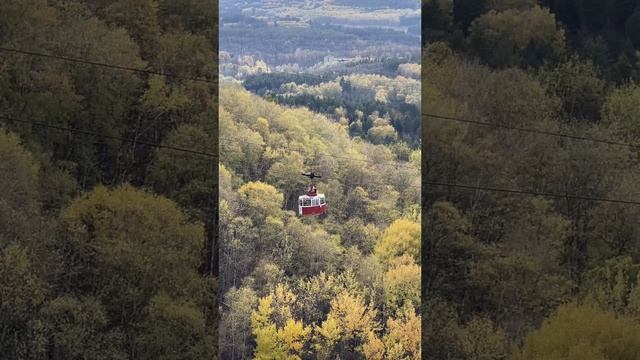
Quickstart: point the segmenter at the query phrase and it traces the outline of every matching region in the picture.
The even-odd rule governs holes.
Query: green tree
[[[158,22],[158,4],[157,0],[137,0],[133,1],[115,1],[110,3],[102,12],[106,21],[115,23],[127,29],[130,34],[146,55],[151,55],[156,48],[160,32],[160,28]]]
[[[33,222],[39,213],[38,186],[39,167],[32,154],[24,148],[15,134],[7,132],[0,128],[0,249],[17,240],[23,239],[33,232],[33,227],[38,226]]]
[[[89,297],[79,299],[66,295],[52,300],[42,307],[41,314],[48,340],[51,358],[56,359],[70,358],[75,359],[89,358],[98,359],[127,359],[122,336],[117,329],[109,329],[107,315],[105,309],[97,299]]]
[[[37,354],[44,352],[46,343],[41,324],[38,320],[37,314],[45,299],[47,292],[45,285],[35,272],[34,267],[26,249],[16,245],[9,245],[0,251],[0,303],[0,349],[3,355],[12,358],[18,358],[35,359]]]
[[[212,0],[159,0],[160,15],[160,19],[164,29],[168,31],[178,29],[183,29],[188,31],[210,35],[218,28],[217,9],[217,3]]]
[[[224,358],[234,359],[245,359],[251,357],[252,353],[251,344],[252,335],[251,320],[251,315],[258,302],[258,298],[254,290],[248,287],[244,286],[240,288],[232,288],[225,294],[224,305],[229,309],[223,313],[221,320],[220,344],[221,352]]]
[[[301,176],[301,169],[305,169],[304,158],[298,152],[285,155],[275,161],[268,170],[266,179],[271,183],[276,185],[282,192],[284,196],[284,209],[297,209],[297,197],[303,193],[307,185],[304,177]]]
[[[62,216],[64,225],[58,250],[65,252],[63,285],[79,295],[93,295],[101,301],[114,324],[121,327],[130,340],[135,342],[137,337],[145,334],[135,330],[144,320],[150,321],[147,310],[169,311],[174,304],[162,303],[152,306],[152,299],[168,299],[193,298],[201,290],[203,285],[197,272],[204,237],[202,225],[189,222],[185,214],[171,201],[125,185],[111,190],[99,186],[86,195],[74,201]],[[195,327],[200,325],[201,320],[188,323]],[[185,309],[192,317],[194,309]],[[174,333],[178,337],[184,334]]]
[[[174,151],[169,148],[161,148],[157,150],[155,158],[149,169],[148,183],[152,186],[156,193],[163,194],[175,201],[190,212],[198,221],[204,221],[211,211],[210,204],[214,195],[215,186],[214,169],[209,156],[194,156]],[[214,143],[213,139],[197,126],[189,125],[182,125],[171,132],[161,144],[165,147],[194,149],[204,152],[211,152],[208,148]]]
[[[605,122],[621,136],[627,138],[636,138],[640,132],[640,123],[638,123],[638,115],[640,115],[640,106],[638,102],[640,98],[640,86],[631,83],[623,86],[612,91],[610,95],[606,98],[604,105],[602,109],[603,113],[602,116]]]
[[[427,357],[432,358],[444,359],[449,358],[463,358],[464,354],[459,339],[459,334],[461,331],[462,327],[459,323],[458,315],[453,305],[444,301],[435,295],[424,297],[422,309],[423,328],[422,335],[422,345],[424,348],[424,353]]]
[[[192,33],[181,31],[166,33],[159,39],[158,49],[151,63],[155,68],[160,69],[169,74],[178,74],[183,77],[187,76],[212,79],[216,69],[211,60],[215,58],[210,41],[201,33]]]
[[[508,348],[508,343],[506,335],[501,329],[497,328],[491,320],[484,318],[474,318],[462,328],[458,335],[459,339],[459,343],[465,358],[469,358],[486,360],[493,359],[507,359],[509,351]]]
[[[141,330],[136,339],[137,350],[134,356],[143,359],[169,359],[174,360],[185,359],[212,359],[215,355],[214,344],[218,339],[207,334],[204,317],[200,308],[190,300],[177,300],[163,294],[158,294],[151,299],[146,309],[148,315],[140,324]]]
[[[594,268],[588,273],[583,287],[586,297],[596,303],[602,308],[620,315],[635,315],[637,301],[638,285],[637,281],[640,274],[640,266],[634,263],[630,257],[626,256],[625,257],[613,258],[608,260],[600,266]]]
[[[542,80],[549,92],[554,96],[562,99],[565,114],[571,119],[584,119],[594,121],[599,120],[601,107],[604,100],[605,90],[605,82],[601,77],[598,71],[592,63],[588,61],[584,61],[577,58],[570,58],[568,61],[545,70],[541,73]]]
[[[506,67],[519,64],[524,60],[531,61],[532,59],[524,57],[526,49],[539,49],[545,57],[561,55],[565,49],[565,36],[563,30],[556,25],[555,17],[546,9],[536,6],[531,9],[525,10],[512,9],[501,12],[491,11],[477,18],[473,23],[471,27],[470,44],[472,51],[488,64],[495,67]]]
[[[355,217],[348,220],[342,228],[341,238],[343,246],[347,247],[355,246],[364,254],[368,254],[372,253],[376,242],[380,235],[377,227],[372,224],[365,224],[359,217]]]

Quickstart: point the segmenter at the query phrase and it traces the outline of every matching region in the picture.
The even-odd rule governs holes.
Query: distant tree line
[[[560,61],[569,54],[574,54],[593,63],[605,79],[619,83],[632,79],[638,79],[640,66],[637,52],[640,48],[640,7],[636,1],[630,0],[609,1],[549,0],[538,2],[534,0],[428,0],[423,2],[423,42],[444,41],[456,50],[477,58],[491,66],[501,68],[512,66],[527,67],[539,67],[551,61]]]
[[[315,111],[333,116],[337,121],[349,126],[351,135],[365,138],[376,143],[393,143],[399,138],[415,147],[420,135],[419,84],[417,80],[401,77],[389,78],[384,76],[369,74],[359,74],[340,76],[331,73],[315,74],[299,74],[273,73],[250,76],[245,82],[246,88],[274,100],[281,104],[293,106],[304,106]],[[386,126],[385,130],[375,129],[370,131],[377,126]],[[394,76],[399,72],[396,64]],[[392,65],[398,63],[389,61]]]

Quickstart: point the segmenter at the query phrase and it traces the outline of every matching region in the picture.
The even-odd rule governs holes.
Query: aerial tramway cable
[[[422,113],[422,116],[441,120],[472,124],[483,126],[554,137],[565,138],[609,145],[629,147],[635,149],[640,148],[640,145],[610,140],[557,132],[499,124],[464,118],[427,113]],[[187,77],[145,69],[136,68],[44,53],[13,48],[0,47],[1,52],[17,54],[83,64],[107,68],[115,70],[167,77],[182,80],[202,82],[217,84],[218,81],[195,77]],[[444,182],[428,181],[423,181],[423,184],[435,186],[444,186],[470,190],[486,191],[490,192],[559,198],[570,198],[588,201],[603,202],[630,205],[640,205],[640,202],[634,201],[593,197],[569,194],[563,194],[491,187],[486,187]],[[187,154],[202,156],[218,159],[218,155],[208,152],[171,146],[120,137],[106,135],[88,131],[15,118],[0,114],[0,117],[8,121],[24,123],[69,132],[116,140],[158,148],[162,148]],[[403,167],[421,170],[414,166],[389,162],[379,162],[327,154],[322,154],[335,158],[379,164],[391,163],[394,167]],[[254,144],[263,146],[265,144]]]

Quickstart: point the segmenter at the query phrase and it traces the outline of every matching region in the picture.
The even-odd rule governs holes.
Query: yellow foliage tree
[[[405,219],[399,219],[394,222],[386,229],[381,238],[374,248],[374,252],[382,264],[389,266],[392,259],[404,255],[412,256],[416,263],[420,265],[421,243],[421,225]]]
[[[271,306],[273,299],[271,296],[267,296],[267,297],[260,299],[258,309],[252,313],[251,319],[252,323],[253,333],[256,339],[256,345],[254,353],[254,359],[259,360],[273,360],[285,358],[286,351],[283,345],[278,341],[276,325],[271,322],[269,318],[273,311]]]
[[[258,223],[263,223],[265,219],[269,216],[276,218],[280,217],[280,212],[282,208],[283,200],[283,196],[277,189],[270,185],[262,182],[249,182],[239,187],[238,192],[241,205],[248,216]]]
[[[385,312],[389,314],[394,314],[406,304],[411,304],[418,307],[420,303],[421,287],[421,267],[413,263],[413,261],[410,257],[405,255],[397,258],[392,261],[391,268],[383,275],[383,281]]]
[[[288,285],[284,284],[277,284],[271,293],[271,295],[273,298],[274,312],[272,317],[278,326],[284,326],[289,319],[293,317],[292,311],[291,309],[297,299],[296,295],[291,291]]]
[[[601,310],[595,306],[570,303],[559,307],[557,311],[544,322],[540,329],[529,334],[526,339],[521,352],[514,357],[519,360],[534,359],[583,359],[587,360],[596,359],[640,359],[640,325],[634,320],[630,318],[617,317],[615,314]]]
[[[397,319],[389,318],[387,321],[387,332],[383,338],[383,342],[386,349],[386,355],[385,359],[392,360],[412,360],[421,358],[421,316],[416,314],[415,309],[408,304],[404,306]]]
[[[293,319],[288,319],[283,329],[278,330],[277,337],[285,346],[289,350],[297,354],[302,353],[308,336],[311,330],[309,327],[305,327],[302,321],[297,321]],[[297,355],[290,355],[294,358],[298,359]]]
[[[350,294],[349,292],[343,290],[336,298],[331,301],[331,308],[326,320],[322,322],[321,326],[316,327],[317,341],[314,347],[318,352],[319,358],[331,358],[328,356],[339,354],[343,352],[364,352],[363,344],[367,344],[370,334],[380,329],[376,320],[377,311],[370,306],[366,305],[362,296]],[[367,351],[373,351],[369,347]]]
[[[279,284],[273,292],[259,300],[258,308],[252,313],[251,318],[253,333],[256,339],[256,346],[254,354],[254,359],[259,360],[300,360],[310,333],[312,329],[305,326],[301,321],[297,321],[291,317],[290,305],[295,300],[295,296],[283,285]],[[283,327],[278,328],[274,317],[279,314],[288,316]]]
[[[384,359],[385,351],[385,344],[376,336],[374,332],[370,332],[367,336],[367,343],[364,344],[362,352],[367,360],[380,360]]]

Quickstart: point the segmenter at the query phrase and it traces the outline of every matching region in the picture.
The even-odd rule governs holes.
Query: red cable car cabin
[[[312,182],[309,186],[307,194],[299,197],[298,204],[298,214],[301,216],[315,216],[324,214],[326,211],[326,202],[324,194],[318,194],[316,186],[313,182],[314,177],[321,178],[321,176],[317,175],[313,172],[309,174],[302,173],[302,175],[310,178]]]
[[[298,214],[301,216],[315,216],[324,214],[326,211],[326,202],[324,194],[318,194],[314,196],[304,195],[299,197],[298,210]]]

